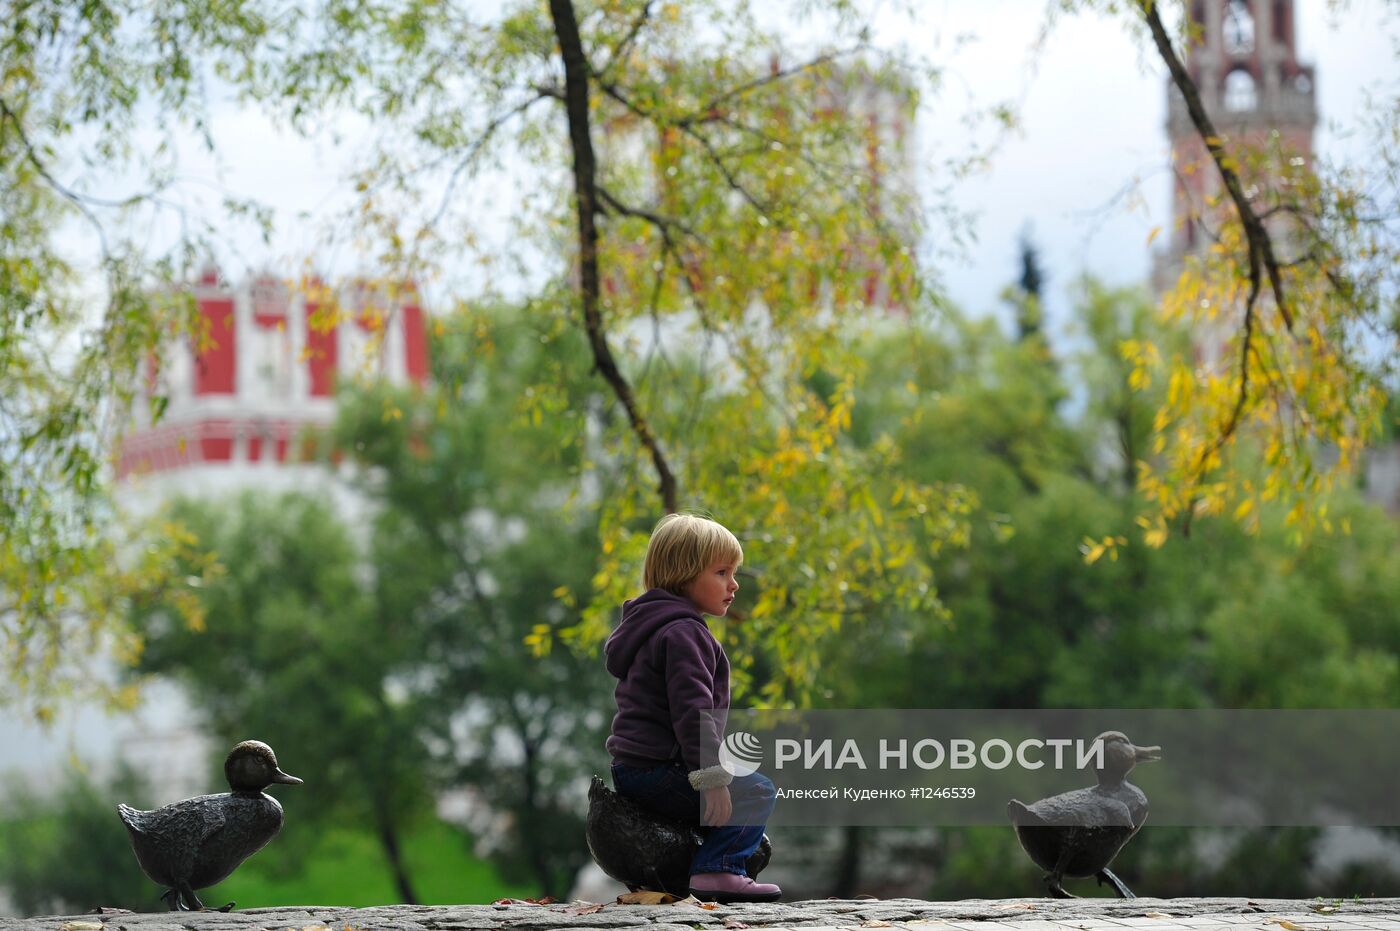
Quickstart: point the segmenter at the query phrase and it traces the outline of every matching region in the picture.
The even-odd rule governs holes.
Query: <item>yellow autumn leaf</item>
[[[616,900],[617,904],[632,904],[647,905],[672,904],[681,901],[677,896],[668,893],[643,890],[636,892],[630,892],[618,896]]]

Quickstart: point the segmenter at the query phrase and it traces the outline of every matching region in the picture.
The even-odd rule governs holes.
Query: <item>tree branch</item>
[[[102,206],[123,206],[122,204],[97,201],[74,192],[57,180],[50,172],[40,157],[24,130],[21,120],[4,99],[0,97],[0,122],[7,121],[13,123],[17,135],[25,151],[27,159],[36,171],[53,190],[76,207],[93,228],[97,234],[104,265],[109,265],[111,260],[104,227],[87,204],[90,200]]]
[[[704,242],[704,236],[691,227],[672,217],[667,217],[639,208],[628,206],[617,199],[605,188],[598,184],[597,188],[600,200],[604,202],[612,212],[645,220],[658,228],[665,240],[671,242],[671,230],[678,230],[686,235]]]
[[[1249,363],[1255,319],[1254,309],[1261,290],[1261,277],[1251,249],[1251,266],[1250,291],[1247,299],[1240,359],[1241,377],[1239,392],[1229,418],[1213,442],[1203,450],[1197,461],[1196,474],[1203,476],[1210,458],[1221,449],[1238,428],[1248,400],[1249,392]],[[1184,514],[1182,528],[1183,536],[1189,537],[1194,510],[1194,501]]]
[[[637,105],[613,84],[600,82],[599,87],[609,96],[620,103],[635,115],[661,126],[674,126],[696,141],[704,148],[709,159],[721,173],[729,187],[738,193],[756,210],[766,218],[772,209],[765,205],[737,179],[724,162],[723,158],[706,136],[695,128],[694,122],[679,122],[671,121]]]
[[[1290,333],[1293,327],[1293,318],[1287,304],[1271,238],[1263,222],[1250,205],[1238,175],[1230,165],[1219,136],[1201,100],[1198,89],[1176,52],[1158,14],[1157,0],[1136,0],[1148,25],[1159,53],[1168,68],[1172,80],[1184,99],[1191,120],[1217,167],[1227,190],[1235,206],[1250,246],[1249,257],[1251,279],[1259,275],[1262,267],[1267,274],[1279,313]],[[1253,312],[1252,302],[1246,311],[1247,315]]]
[[[607,62],[595,77],[601,82],[607,74],[626,54],[630,45],[635,41],[651,15],[654,0],[646,0],[642,9],[634,21],[628,32],[613,50]]]
[[[706,121],[723,103],[772,83],[776,83],[798,74],[851,55],[866,48],[863,43],[844,50],[828,53],[789,68],[775,70],[768,74],[736,86],[712,98],[703,104],[690,116],[681,118],[675,125],[682,126],[690,123]]]
[[[523,113],[540,100],[560,96],[546,88],[536,88],[536,96],[526,99],[510,109],[497,115],[484,127],[482,133],[472,144],[465,155],[453,169],[438,208],[427,226],[435,227],[447,209],[454,189],[459,177],[477,158],[486,145],[500,128],[515,117]]]
[[[596,368],[613,390],[626,412],[634,433],[650,454],[659,479],[659,491],[665,510],[670,514],[678,510],[676,480],[663,451],[639,409],[629,383],[620,371],[608,345],[599,308],[600,282],[598,263],[598,233],[594,218],[599,209],[596,182],[596,160],[591,142],[589,120],[589,69],[584,52],[572,0],[550,0],[550,9],[565,71],[565,101],[573,159],[579,241],[580,289],[585,325]]]

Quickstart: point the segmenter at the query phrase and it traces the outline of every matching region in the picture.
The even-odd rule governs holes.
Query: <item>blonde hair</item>
[[[649,540],[644,567],[644,584],[647,589],[661,588],[681,595],[681,589],[715,562],[731,562],[737,567],[743,560],[743,550],[737,539],[727,528],[710,518],[690,513],[674,513],[666,516],[657,524]]]

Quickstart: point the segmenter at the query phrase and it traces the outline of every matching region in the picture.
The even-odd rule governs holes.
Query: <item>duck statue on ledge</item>
[[[1134,898],[1132,891],[1107,868],[1122,848],[1142,826],[1148,816],[1148,801],[1143,791],[1126,780],[1128,773],[1139,763],[1161,760],[1160,747],[1137,747],[1120,731],[1108,731],[1095,738],[1103,744],[1097,785],[1052,796],[1028,805],[1014,799],[1006,806],[1022,848],[1038,866],[1047,871],[1044,878],[1050,895],[1057,898],[1075,897],[1063,889],[1062,879],[1096,877],[1100,884],[1108,883],[1120,898]]]
[[[246,859],[273,839],[281,829],[284,814],[278,801],[262,792],[270,784],[299,785],[303,781],[280,770],[273,749],[261,741],[247,740],[235,745],[223,765],[231,792],[190,798],[150,811],[140,811],[120,803],[117,810],[130,835],[132,846],[142,870],[153,881],[168,888],[162,896],[173,910],[206,910],[194,891],[223,881]],[[227,912],[235,904],[231,902],[218,910]]]
[[[604,873],[625,885],[631,891],[646,890],[670,893],[682,898],[689,894],[690,867],[695,850],[703,841],[702,829],[671,820],[645,809],[608,788],[600,777],[594,776],[590,785],[586,837],[590,853]],[[753,879],[769,864],[772,853],[771,843],[765,834],[759,847],[746,863],[746,874]]]

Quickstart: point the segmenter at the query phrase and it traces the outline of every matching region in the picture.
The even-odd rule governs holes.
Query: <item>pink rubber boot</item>
[[[746,875],[724,872],[695,874],[690,877],[690,894],[701,900],[724,903],[774,902],[781,898],[781,888],[775,884],[756,882]]]

